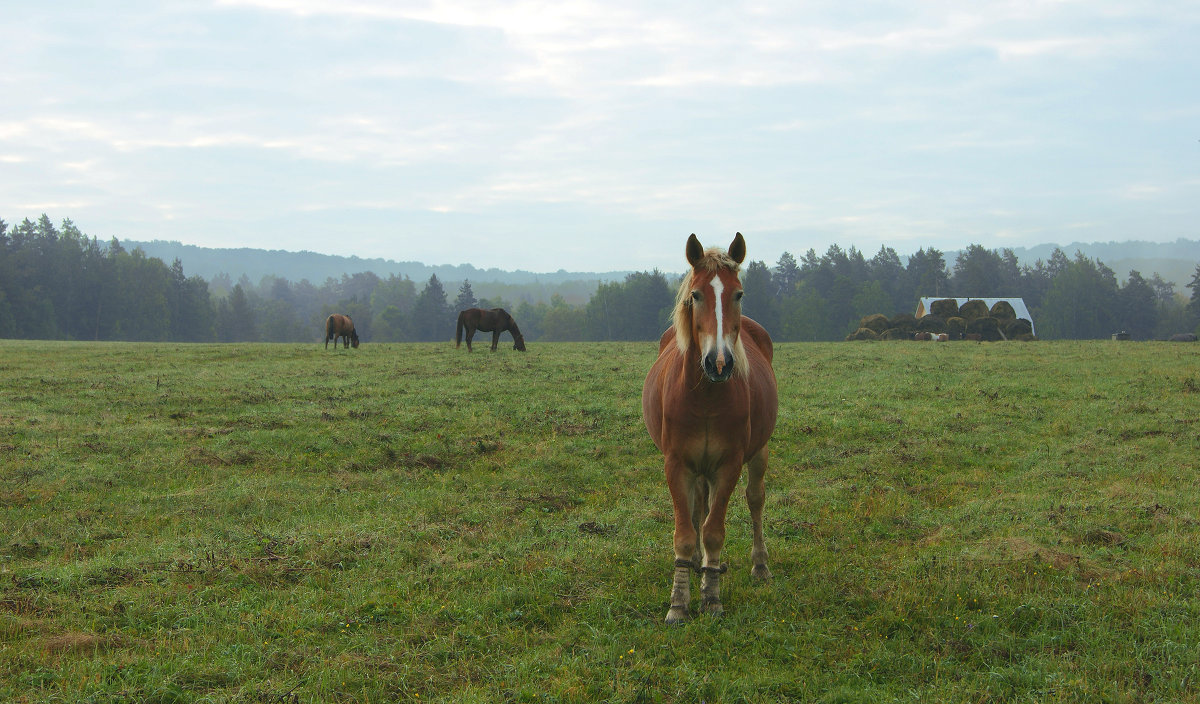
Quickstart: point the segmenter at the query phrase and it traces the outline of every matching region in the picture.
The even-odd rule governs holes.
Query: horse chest
[[[702,473],[707,472],[724,463],[731,450],[741,447],[747,424],[747,418],[726,415],[700,415],[690,412],[684,412],[673,418],[668,417],[667,424],[673,437],[670,445],[676,449],[681,459],[695,471]]]

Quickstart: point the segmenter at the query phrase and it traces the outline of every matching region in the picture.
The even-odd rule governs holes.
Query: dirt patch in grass
[[[52,655],[75,654],[95,654],[128,646],[126,639],[115,635],[100,635],[92,633],[68,632],[42,638],[40,645],[42,651]]]
[[[1083,542],[1090,545],[1101,545],[1114,546],[1123,544],[1126,540],[1124,536],[1119,533],[1113,531],[1102,529],[1094,529],[1085,533],[1082,538]]]
[[[145,578],[145,570],[134,568],[106,567],[98,571],[87,574],[83,579],[84,583],[95,586],[123,586],[142,582]]]
[[[16,615],[46,615],[52,613],[52,608],[27,595],[18,593],[5,593],[0,596],[0,612]]]
[[[407,469],[424,469],[439,470],[446,466],[446,461],[436,455],[431,454],[397,453],[391,448],[385,448],[383,453],[385,464]]]
[[[35,540],[26,542],[18,542],[10,543],[7,548],[8,552],[14,557],[18,559],[31,559],[40,557],[50,552],[49,547]]]
[[[1045,561],[1056,569],[1063,569],[1080,564],[1080,557],[1069,553],[1038,545],[1023,538],[1015,537],[1010,537],[989,544],[1002,555],[1016,561],[1035,560]]]
[[[615,526],[604,524],[599,524],[593,521],[588,521],[583,523],[579,524],[578,529],[581,533],[596,535],[609,535],[615,532]]]

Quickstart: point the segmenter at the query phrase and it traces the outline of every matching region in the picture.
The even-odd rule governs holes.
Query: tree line
[[[82,233],[69,219],[56,226],[43,214],[36,222],[26,219],[13,228],[0,219],[0,338],[210,342],[297,342],[321,339],[324,319],[333,312],[350,314],[364,342],[441,341],[453,338],[456,312],[469,307],[504,307],[514,315],[527,341],[655,340],[668,325],[678,279],[657,270],[631,273],[622,281],[599,285],[586,304],[572,305],[556,294],[547,302],[476,297],[470,281],[455,282],[450,293],[435,274],[420,285],[405,276],[361,272],[314,283],[267,276],[256,282],[219,276],[210,281],[186,275],[178,258],[169,265],[136,249],[126,250],[115,238],[104,244]],[[832,245],[820,256],[811,248],[798,259],[785,251],[774,265],[752,260],[743,268],[744,312],[762,323],[777,341],[842,340],[866,314],[912,312],[919,297],[1022,297],[1034,316],[1039,336],[1052,339],[1097,339],[1124,330],[1136,339],[1160,338],[1200,328],[1200,263],[1185,293],[1155,273],[1148,278],[1132,270],[1123,282],[1099,260],[1055,250],[1049,260],[1021,266],[1010,249],[990,250],[974,244],[960,252],[951,266],[936,248],[921,248],[905,261],[889,246],[867,259],[860,250]]]

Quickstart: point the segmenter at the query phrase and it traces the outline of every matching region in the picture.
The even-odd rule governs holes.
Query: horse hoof
[[[668,612],[665,621],[669,625],[679,625],[687,622],[691,618],[686,608],[682,607],[671,607]]]
[[[705,613],[714,618],[719,618],[724,615],[723,605],[719,602],[705,604],[704,609]]]
[[[751,573],[752,577],[763,581],[770,580],[772,576],[770,571],[766,564],[762,564],[754,565]]]

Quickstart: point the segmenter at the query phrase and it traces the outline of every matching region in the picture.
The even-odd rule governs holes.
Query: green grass
[[[671,509],[659,458],[640,421],[640,387],[657,347],[652,343],[536,344],[526,353],[455,350],[451,344],[374,345],[338,352],[311,346],[0,342],[0,700],[23,702],[659,702],[1200,701],[1200,480],[1200,345],[1161,343],[1064,342],[1021,344],[786,344],[776,347],[781,406],[768,481],[766,531],[774,580],[762,585],[749,579],[749,516],[740,494],[730,508],[723,618],[698,617],[680,628],[663,626],[671,578]]]

